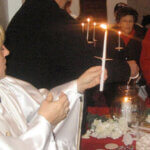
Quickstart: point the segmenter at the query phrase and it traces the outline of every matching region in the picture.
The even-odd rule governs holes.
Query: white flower
[[[123,137],[123,140],[121,141],[123,141],[125,145],[131,145],[132,144],[134,139],[131,135],[130,133],[126,133]]]
[[[82,137],[82,138],[87,139],[91,138],[90,137],[91,132],[92,131],[88,130],[86,132]]]
[[[150,115],[148,115],[146,119],[147,122],[150,123]]]
[[[91,126],[91,129],[87,132],[90,133],[90,136],[100,139],[98,138],[105,138],[109,137],[113,139],[116,139],[120,137],[125,134],[128,130],[128,125],[125,119],[124,118],[120,118],[120,119],[115,118],[113,119],[108,119],[107,121],[103,122],[101,120],[95,119]]]
[[[146,133],[142,133],[141,131],[140,135],[141,134],[139,138],[136,142],[136,149],[139,150],[143,150],[141,149],[145,150],[149,150],[150,148],[150,141],[149,143],[150,139],[150,134]]]

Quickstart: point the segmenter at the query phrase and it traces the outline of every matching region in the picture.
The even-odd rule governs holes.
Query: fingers
[[[96,72],[100,70],[101,70],[101,66],[93,66],[95,67],[92,67],[86,71],[90,72]]]
[[[101,66],[96,66],[92,67],[89,69],[78,78],[77,83],[77,88],[79,93],[83,93],[86,89],[90,88],[98,84],[99,82],[100,81],[96,82],[98,81],[94,79],[96,78],[100,78],[101,70]]]
[[[66,113],[67,115],[70,110],[68,106],[64,111],[65,115]]]
[[[88,75],[92,78],[91,79],[98,77],[100,77],[101,73],[101,70],[99,70],[95,72],[90,72],[92,73]]]
[[[91,77],[93,77],[93,78],[98,76],[101,75],[102,69],[101,68],[103,67],[100,66],[96,66],[91,68],[87,71],[90,73],[91,73]],[[104,79],[106,80],[107,78],[107,70],[105,69]]]
[[[104,79],[105,81],[107,78],[107,70],[105,68]]]
[[[137,76],[138,71],[139,73],[139,68],[135,61],[131,60],[132,61],[127,61],[129,65],[131,73],[131,75],[129,76],[134,77],[136,74]]]
[[[60,101],[66,105],[69,105],[69,102],[67,96],[63,93],[61,93],[59,97]]]
[[[53,96],[51,92],[49,92],[48,97],[47,95],[46,101],[51,102],[53,101]]]
[[[94,67],[90,69],[89,70],[85,75],[85,77],[90,79],[92,80],[97,77],[100,77],[101,71],[101,67],[99,65],[98,67]],[[86,76],[87,76],[88,77],[86,77]]]
[[[95,73],[91,73],[91,80],[89,82],[89,88],[90,88],[99,84],[100,83],[100,79],[101,75],[100,77],[101,73],[100,71],[99,71]],[[108,79],[107,78],[107,71],[105,68],[104,76],[104,80]]]
[[[69,111],[69,104],[70,104],[68,99],[66,95],[63,93],[61,93],[59,97],[60,100],[62,104],[65,111],[65,113]]]

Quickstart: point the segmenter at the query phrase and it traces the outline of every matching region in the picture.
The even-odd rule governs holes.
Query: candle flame
[[[85,24],[83,23],[81,23],[81,25],[83,28]]]
[[[121,35],[121,31],[118,31],[118,34]]]
[[[104,29],[107,29],[107,25],[105,24],[101,24],[100,27]]]
[[[93,25],[96,26],[96,22],[94,22]]]
[[[124,102],[128,102],[129,100],[129,98],[128,97],[124,97]]]
[[[87,22],[90,22],[90,18],[87,18]]]

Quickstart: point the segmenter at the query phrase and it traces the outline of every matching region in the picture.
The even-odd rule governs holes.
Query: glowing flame
[[[87,22],[90,22],[90,18],[87,18]]]
[[[121,35],[121,31],[118,31],[118,34]]]
[[[94,22],[93,25],[96,26],[96,22]]]
[[[100,27],[104,29],[107,29],[107,25],[105,24],[101,24]]]
[[[129,98],[128,97],[124,97],[124,102],[128,102],[129,100]]]
[[[81,25],[83,28],[85,24],[83,23],[81,23]]]

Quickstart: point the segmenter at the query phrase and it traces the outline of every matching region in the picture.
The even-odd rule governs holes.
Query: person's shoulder
[[[20,79],[10,76],[7,75],[4,79],[8,81],[10,82],[8,83],[10,83],[22,86],[23,87],[30,87],[35,88],[33,85],[26,81],[24,81]]]
[[[17,92],[18,94],[23,96],[24,95],[27,99],[27,97],[29,98],[30,96],[30,100],[33,100],[39,103],[41,103],[45,95],[45,98],[48,92],[45,89],[41,89],[40,91],[35,87],[31,84],[25,81],[9,76],[6,76],[6,77],[2,79],[1,83],[2,83],[8,88],[13,91]]]
[[[36,13],[41,12],[39,11],[53,6],[54,4],[55,6],[55,2],[52,0],[26,0],[20,8],[18,12],[22,12],[22,11],[27,13],[31,11],[34,12],[36,10],[35,14]]]

